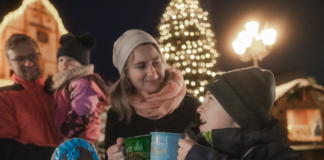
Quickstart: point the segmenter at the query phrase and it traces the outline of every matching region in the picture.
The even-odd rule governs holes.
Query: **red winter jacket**
[[[5,87],[0,88],[0,138],[6,138],[13,139],[23,144],[33,144],[39,146],[49,146],[54,147],[58,145],[58,141],[53,122],[52,112],[51,105],[52,107],[53,96],[45,92],[44,87],[44,82],[43,78],[35,81],[27,81],[13,74],[12,79],[15,84],[11,86]]]

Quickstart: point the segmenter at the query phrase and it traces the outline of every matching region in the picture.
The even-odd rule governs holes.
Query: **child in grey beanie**
[[[193,160],[197,160],[201,159],[208,160],[230,160],[239,159],[262,160],[301,159],[292,148],[286,145],[287,139],[280,127],[277,119],[270,119],[268,115],[275,100],[275,83],[273,75],[270,71],[261,69],[257,67],[250,67],[231,71],[221,74],[216,75],[205,87],[205,100],[197,110],[200,115],[200,120],[203,124],[199,127],[201,132],[198,136],[198,144],[188,138],[179,141],[178,159]]]

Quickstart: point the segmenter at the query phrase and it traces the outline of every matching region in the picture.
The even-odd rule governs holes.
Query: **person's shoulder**
[[[198,97],[196,97],[191,94],[187,92],[186,93],[186,94],[182,102],[186,105],[195,106],[197,107],[201,105],[201,102],[196,98]]]
[[[86,78],[88,77],[79,77],[81,78],[74,79],[70,81],[70,84],[73,86],[86,85],[90,85],[90,81]]]
[[[274,157],[271,159],[269,160],[302,160],[302,158],[299,154],[295,153],[287,153],[280,155],[276,157]]]
[[[8,86],[0,87],[0,93],[6,91],[17,91],[22,90],[25,88],[20,84],[16,84],[15,82],[15,84]]]
[[[301,158],[296,152],[296,151],[286,144],[285,143],[273,142],[268,142],[270,143],[266,143],[260,144],[256,146],[257,152],[258,153],[254,156],[256,157],[260,157],[258,159],[265,156],[264,155],[265,153],[269,160],[283,160],[288,159],[301,160]],[[269,150],[273,151],[270,153],[266,152]]]
[[[107,111],[107,124],[109,120],[109,123],[112,123],[123,126],[125,125],[129,125],[131,123],[127,123],[126,120],[127,119],[124,119],[120,120],[120,116],[117,111],[111,108]],[[134,118],[133,116],[132,118]]]
[[[278,150],[278,152],[276,152],[276,154],[271,155],[271,154],[267,156],[272,158],[268,158],[271,160],[290,160],[288,159],[297,160],[302,160],[302,157],[298,154],[297,154],[295,150],[294,150],[290,147],[286,145],[281,145],[283,146],[276,146],[276,149],[272,148],[272,150]]]
[[[187,92],[186,93],[186,94],[183,100],[185,101],[189,101],[197,103],[201,104],[199,103],[201,102],[197,99],[198,98],[193,95]]]
[[[107,112],[107,116],[111,118],[113,117],[114,118],[118,117],[118,114],[114,109],[110,108]]]

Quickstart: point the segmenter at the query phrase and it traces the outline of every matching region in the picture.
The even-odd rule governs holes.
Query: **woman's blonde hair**
[[[120,121],[124,119],[129,123],[131,120],[132,116],[134,116],[134,110],[131,106],[130,103],[130,99],[134,96],[141,98],[143,97],[141,95],[133,85],[128,77],[128,70],[134,58],[134,52],[132,52],[129,56],[121,73],[120,78],[117,82],[112,85],[110,89],[110,94],[109,94],[112,107],[111,109],[112,109],[117,112],[118,116],[118,117]],[[165,71],[165,76],[162,84],[160,88],[161,89],[163,88],[172,77],[172,69],[170,68],[166,68]],[[140,46],[149,45],[153,45],[159,52],[159,49],[154,44],[150,43],[145,43],[138,45]],[[165,62],[161,53],[160,52],[161,57],[163,60]],[[163,64],[166,65],[165,63]]]

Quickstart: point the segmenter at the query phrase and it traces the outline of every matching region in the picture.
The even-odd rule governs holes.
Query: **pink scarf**
[[[163,117],[168,114],[170,114],[177,108],[178,108],[186,93],[186,86],[184,82],[182,74],[178,71],[172,71],[173,77],[162,90],[157,93],[153,94],[143,94],[142,92],[143,97],[143,101],[142,99],[133,97],[132,101],[131,99],[131,104],[134,108],[137,114],[143,117],[150,119],[159,119]]]

